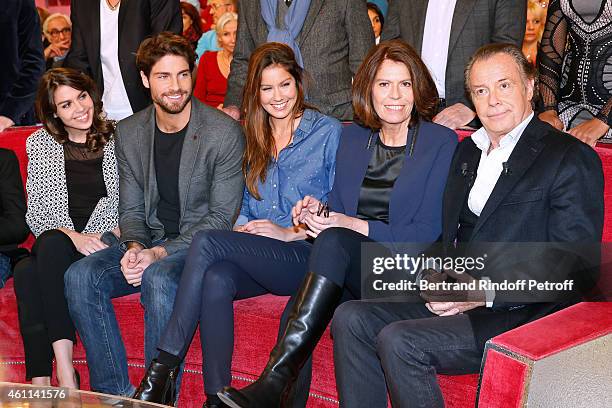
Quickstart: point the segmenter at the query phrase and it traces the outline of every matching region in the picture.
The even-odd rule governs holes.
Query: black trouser
[[[458,374],[477,373],[480,367],[483,350],[477,346],[469,317],[464,314],[442,317],[433,314],[421,303],[369,301],[353,301],[344,304],[337,309],[333,319],[332,332],[334,339],[334,362],[337,388],[341,407],[353,408],[387,407],[387,390],[393,407],[444,408],[444,403],[436,374]]]
[[[24,346],[27,378],[51,376],[53,354],[52,343],[58,340],[67,339],[76,342],[75,330],[69,314],[64,293],[64,275],[69,266],[84,256],[77,251],[70,238],[60,230],[49,230],[40,235],[33,246],[31,256],[22,260],[16,265],[14,273],[14,284],[18,305],[18,313],[21,333]]]

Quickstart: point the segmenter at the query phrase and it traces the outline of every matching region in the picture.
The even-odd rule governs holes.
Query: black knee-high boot
[[[306,275],[304,282],[300,288],[290,315],[285,332],[272,351],[267,365],[256,382],[240,390],[229,387],[218,393],[223,402],[233,408],[268,408],[283,407],[300,370],[312,352],[326,328],[340,299],[343,289],[325,277],[311,272]]]

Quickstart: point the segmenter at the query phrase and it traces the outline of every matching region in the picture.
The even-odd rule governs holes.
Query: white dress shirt
[[[529,116],[516,127],[501,139],[499,146],[489,152],[490,143],[490,139],[484,127],[476,131],[471,137],[478,148],[482,151],[475,181],[473,186],[470,191],[468,199],[468,206],[471,211],[479,217],[494,188],[503,170],[503,163],[506,163],[519,140],[523,132],[535,114],[532,112]]]
[[[427,10],[422,44],[421,57],[428,68],[436,85],[438,92],[440,98],[445,98],[445,79],[451,29],[456,2],[456,0],[429,0]]]
[[[103,107],[109,119],[120,120],[133,114],[119,66],[118,53],[118,25],[119,7],[115,10],[110,10],[105,0],[101,0],[100,5],[100,54],[104,86],[104,92],[102,96]]]

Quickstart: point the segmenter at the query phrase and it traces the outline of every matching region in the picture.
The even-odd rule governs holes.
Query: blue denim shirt
[[[333,185],[335,173],[336,153],[341,133],[341,124],[335,119],[309,109],[305,111],[291,143],[280,152],[277,160],[273,159],[268,167],[266,181],[258,184],[258,190],[261,200],[256,200],[245,187],[240,215],[236,224],[242,225],[249,221],[257,219],[267,219],[283,227],[292,226],[291,211],[294,204],[306,195],[310,195],[321,200],[326,200]]]

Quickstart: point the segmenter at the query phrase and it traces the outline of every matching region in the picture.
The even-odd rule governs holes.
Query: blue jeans
[[[73,264],[67,271],[65,277],[65,292],[71,316],[85,348],[90,374],[90,383],[93,390],[109,394],[131,396],[135,389],[129,380],[126,354],[112,304],[111,299],[135,293],[141,292],[141,303],[145,311],[145,356],[146,366],[155,357],[158,340],[170,317],[178,284],[184,265],[186,250],[175,253],[151,265],[144,271],[141,287],[135,287],[127,283],[120,269],[120,261],[124,253],[117,244],[95,253]]]

